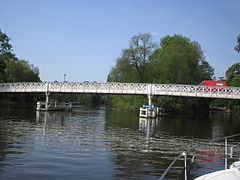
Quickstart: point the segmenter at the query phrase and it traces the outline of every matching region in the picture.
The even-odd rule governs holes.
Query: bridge
[[[172,84],[159,84],[137,83],[129,83],[109,82],[105,83],[91,82],[86,81],[84,82],[30,82],[8,83],[0,83],[0,93],[45,93],[47,100],[50,93],[83,93],[106,94],[120,94],[143,95],[147,95],[149,100],[149,104],[152,104],[152,96],[175,96],[194,97],[215,98],[236,99],[240,99],[240,87],[232,87],[228,86],[224,87],[220,87],[214,86],[214,87],[194,85]]]

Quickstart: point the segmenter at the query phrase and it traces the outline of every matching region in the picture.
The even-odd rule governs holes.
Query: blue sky
[[[193,41],[197,41],[201,46],[206,59],[215,70],[216,77],[223,76],[228,67],[235,63],[240,61],[240,54],[233,50],[236,43],[237,37],[240,33],[240,0],[173,0],[169,1],[163,0],[38,0],[0,0],[1,7],[0,16],[0,29],[10,37],[14,52],[18,58],[27,60],[39,68],[41,80],[46,81],[62,81],[65,73],[67,81],[91,81],[106,82],[107,76],[111,69],[115,65],[116,59],[121,55],[121,50],[128,47],[130,38],[139,33],[152,33],[154,41],[159,42],[160,38],[169,35],[180,34],[189,38]]]

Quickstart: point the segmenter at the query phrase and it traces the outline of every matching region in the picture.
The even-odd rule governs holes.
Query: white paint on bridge
[[[240,99],[240,87],[228,87],[230,86],[222,87],[217,87],[199,86],[193,85],[171,84],[158,84],[136,83],[124,83],[112,82],[108,83],[86,82],[42,82],[38,83],[32,82],[23,82],[21,83],[0,83],[0,93],[38,93],[42,92],[47,94],[52,93],[85,93],[108,94],[122,94],[145,95],[152,96],[156,95],[173,96],[198,97],[213,98]]]

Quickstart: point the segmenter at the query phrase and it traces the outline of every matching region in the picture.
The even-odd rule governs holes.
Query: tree
[[[226,78],[227,82],[228,85],[231,86],[239,87],[240,85],[240,63],[236,63],[234,64],[228,68],[228,69],[225,73]],[[240,112],[240,106],[239,101],[233,100],[214,100],[213,102],[214,104],[212,105],[225,107],[228,109],[233,113],[235,114],[239,114]],[[233,48],[238,52],[240,52],[240,35],[238,35],[237,39],[237,43],[239,43]]]
[[[138,74],[135,68],[129,63],[129,59],[125,57],[121,57],[117,59],[117,63],[116,64],[111,70],[108,76],[107,82],[138,82],[139,79]]]
[[[25,60],[20,60],[11,52],[12,50],[12,46],[9,41],[10,41],[10,39],[4,32],[3,34],[0,30],[0,82],[30,82],[28,81],[36,82],[40,81],[38,68],[33,66],[34,65],[29,64],[29,62]]]
[[[207,79],[211,79],[214,73],[214,70],[204,58],[203,53],[199,44],[187,38],[180,35],[168,36],[165,37],[160,40],[160,47],[156,49],[154,48],[158,46],[148,39],[150,38],[149,34],[141,34],[133,37],[130,42],[130,47],[122,51],[121,57],[117,59],[117,63],[112,69],[108,76],[108,82],[133,82],[164,83],[174,83],[197,84],[203,80]],[[163,106],[171,111],[183,111],[195,107],[199,109],[198,107],[208,107],[209,102],[206,98],[206,101],[197,99],[172,97],[161,97],[155,99],[160,101],[157,105]],[[133,109],[140,106],[147,101],[146,97],[122,96],[110,96],[112,101],[113,105],[121,109]],[[146,37],[142,41],[141,37]],[[142,42],[146,43],[141,44]]]
[[[0,30],[0,82],[6,82],[6,75],[7,63],[11,61],[16,61],[17,59],[13,53],[11,52],[12,50],[12,45],[9,43],[10,39],[7,35]]]
[[[240,74],[236,74],[232,79],[229,85],[232,86],[239,87],[240,85]]]
[[[6,81],[9,82],[39,82],[40,80],[39,76],[39,72],[38,68],[33,66],[34,65],[30,65],[28,61],[24,60],[19,60],[15,61],[9,61],[7,62],[6,75]]]
[[[152,70],[152,74],[153,82],[159,83],[182,84],[197,84],[202,81],[206,79],[212,79],[213,73],[214,75],[214,70],[205,59],[200,45],[196,42],[192,41],[188,38],[181,35],[176,35],[172,36],[167,36],[163,37],[160,41],[160,47],[154,52],[150,58],[150,66]],[[208,109],[210,101],[211,100],[207,99],[201,100],[197,98],[167,97],[158,97],[157,100],[158,101],[157,105],[163,107],[166,111],[171,112],[177,112],[202,111]]]
[[[152,41],[150,33],[146,33],[144,34],[140,34],[136,35],[131,38],[129,47],[123,50],[120,57],[118,58],[115,66],[111,70],[106,81],[111,82],[148,82],[147,76],[148,78],[147,66],[149,63],[149,58],[153,51],[156,46],[156,44]],[[116,95],[114,96],[110,96],[111,101],[114,106],[121,109],[135,109],[138,107],[145,101],[145,97],[137,96],[122,96]]]
[[[211,66],[210,65],[207,61],[203,60],[199,63],[198,70],[197,74],[198,72],[197,82],[201,82],[203,80],[211,80],[213,78],[214,72],[214,68]]]
[[[237,40],[237,44],[234,48],[235,51],[240,52],[240,35],[238,35]]]
[[[10,39],[6,34],[1,32],[1,29],[0,31],[0,54],[4,54],[3,53],[12,51],[12,46],[13,45],[9,44]]]
[[[238,78],[239,80],[240,70],[240,63],[236,63],[234,64],[230,67],[228,69],[225,74],[227,79],[228,84],[232,86],[240,86],[240,81],[237,82]]]
[[[214,69],[204,59],[203,53],[199,44],[198,43],[180,35],[176,35],[172,36],[166,36],[160,40],[160,48],[158,49],[152,54],[151,59],[153,70],[157,75],[152,78],[158,78],[158,81],[165,83],[176,83],[195,84],[200,82],[205,79],[211,79],[214,73]]]
[[[24,60],[19,60],[12,52],[12,46],[9,41],[10,41],[10,39],[4,32],[3,34],[0,30],[0,83],[9,82],[38,82],[40,81],[38,68],[30,64],[29,63],[28,61]],[[0,94],[0,98],[1,102],[28,102],[33,101],[34,97],[34,95],[27,94],[25,95],[20,96],[12,94],[7,95],[3,94]]]
[[[132,37],[130,41],[130,47],[122,51],[122,57],[128,59],[129,63],[130,64],[134,66],[139,76],[139,80],[140,82],[144,82],[145,81],[146,65],[149,61],[149,57],[157,46],[155,45],[157,44],[152,41],[151,35],[150,33],[147,33],[143,34],[139,34]]]
[[[4,33],[0,30],[0,82],[4,82],[5,80],[6,61],[8,59],[13,57],[11,56],[15,56],[11,53],[12,49],[12,45],[10,43],[9,45],[10,38]]]
[[[147,80],[147,66],[149,63],[149,58],[150,56],[157,46],[152,40],[151,35],[150,33],[147,33],[143,34],[139,34],[134,36],[130,39],[130,43],[129,48],[124,49],[121,54],[121,56],[117,59],[117,63],[116,64],[112,69],[108,76],[108,81],[123,82],[146,82]]]

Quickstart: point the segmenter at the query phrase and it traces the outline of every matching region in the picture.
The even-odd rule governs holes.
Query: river
[[[0,179],[48,180],[57,179],[62,179],[73,180],[82,179],[87,180],[102,179],[106,180],[111,179],[158,179],[171,162],[185,149],[202,142],[218,137],[234,134],[240,132],[240,118],[237,116],[232,116],[221,113],[199,114],[185,116],[181,115],[169,115],[150,120],[139,118],[137,113],[116,111],[102,107],[88,107],[74,108],[72,112],[37,112],[32,108],[8,108],[0,108]],[[210,171],[224,169],[223,150],[223,142],[213,143],[213,148],[208,146],[203,149],[198,150],[198,156],[196,156],[192,173],[194,177]],[[169,173],[166,179],[177,179],[183,168],[183,162],[181,159]],[[238,137],[230,141],[233,145],[235,154],[240,156],[239,149],[240,145]]]

